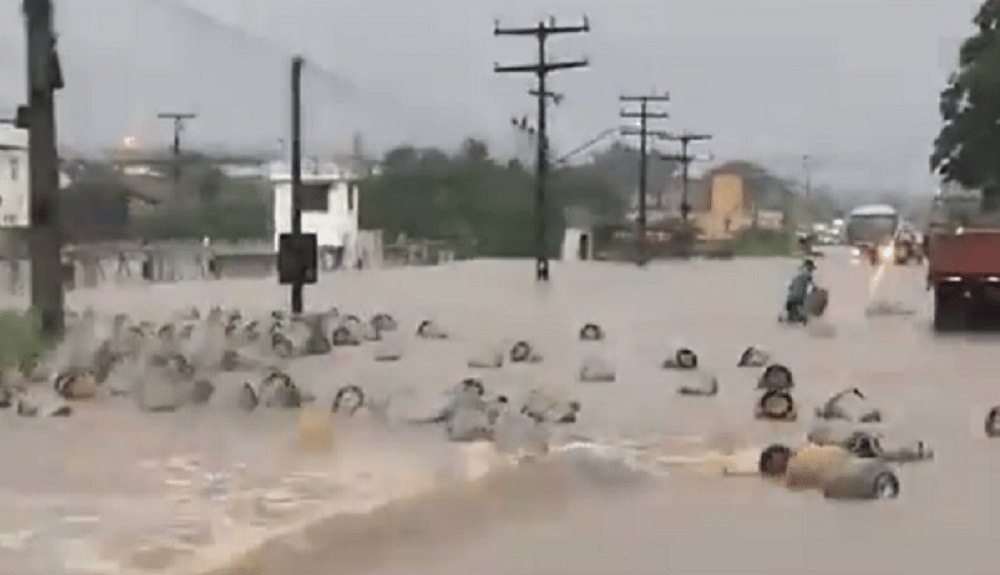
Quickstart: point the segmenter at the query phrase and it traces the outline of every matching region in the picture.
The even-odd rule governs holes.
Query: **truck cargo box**
[[[933,283],[947,276],[957,276],[963,279],[983,279],[990,276],[1000,276],[1000,229],[960,229],[950,234],[931,233],[928,242],[928,275]]]

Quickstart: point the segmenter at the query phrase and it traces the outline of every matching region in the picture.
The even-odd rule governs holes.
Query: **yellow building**
[[[702,238],[708,240],[718,240],[731,238],[735,233],[752,226],[754,217],[752,202],[744,185],[744,180],[740,175],[725,173],[720,173],[712,176],[710,183],[708,210],[695,214],[695,220],[702,232]]]

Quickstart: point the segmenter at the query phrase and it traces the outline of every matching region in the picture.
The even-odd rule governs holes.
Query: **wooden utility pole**
[[[644,265],[648,262],[647,237],[647,193],[648,165],[648,138],[652,136],[667,136],[666,132],[648,130],[648,119],[665,119],[670,116],[665,112],[650,111],[649,102],[668,102],[670,98],[668,93],[658,95],[620,96],[621,103],[636,102],[640,104],[640,112],[630,112],[623,109],[620,113],[620,118],[634,118],[639,120],[639,127],[623,127],[620,132],[624,135],[638,135],[640,140],[639,190],[636,245],[637,251],[637,265]]]
[[[301,199],[302,177],[301,121],[301,79],[304,62],[303,57],[297,56],[292,59],[291,76],[291,219],[291,234],[297,237],[302,235],[302,220]],[[291,309],[293,314],[301,314],[303,310],[303,302],[304,280],[300,277],[291,284]]]
[[[190,113],[182,113],[164,112],[157,115],[158,119],[164,119],[172,121],[173,127],[173,138],[171,150],[173,158],[173,178],[175,190],[175,195],[179,195],[178,187],[181,173],[181,135],[184,129],[186,121],[196,118],[196,114]]]
[[[555,34],[582,33],[590,31],[588,20],[584,17],[582,25],[574,26],[558,26],[553,17],[547,22],[539,22],[536,27],[514,28],[501,28],[499,22],[495,23],[494,35],[533,36],[537,39],[538,51],[537,62],[533,64],[510,66],[494,65],[494,72],[499,73],[533,73],[537,79],[537,87],[529,93],[537,97],[537,122],[536,199],[536,281],[549,281],[549,265],[547,243],[547,213],[545,197],[545,186],[548,169],[548,146],[546,109],[548,100],[558,97],[546,89],[546,81],[549,73],[558,70],[587,67],[590,62],[585,59],[574,61],[549,62],[546,57],[546,40]]]
[[[28,235],[29,253],[31,264],[30,282],[31,306],[40,315],[42,334],[47,337],[56,337],[62,334],[64,327],[64,315],[63,270],[61,258],[60,205],[54,92],[65,87],[53,27],[53,9],[51,0],[24,0],[23,5],[26,27],[28,104],[18,110],[17,126],[29,130],[28,146],[30,189],[30,227]]]

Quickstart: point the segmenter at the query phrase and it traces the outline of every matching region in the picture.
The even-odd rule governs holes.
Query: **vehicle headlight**
[[[860,257],[861,255],[861,251],[859,248],[855,247],[856,248],[852,248],[852,255],[856,257]]]
[[[887,260],[891,259],[894,255],[894,247],[890,245],[882,248],[880,252],[883,259]]]

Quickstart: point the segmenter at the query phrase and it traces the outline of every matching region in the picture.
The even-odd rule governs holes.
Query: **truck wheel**
[[[952,332],[966,329],[968,316],[966,306],[958,290],[944,289],[939,287],[935,290],[934,323],[934,330],[938,332]]]

